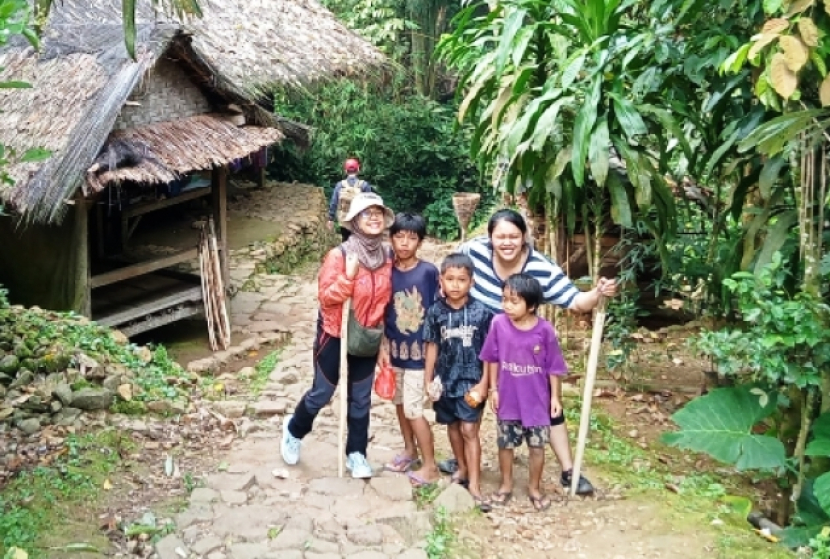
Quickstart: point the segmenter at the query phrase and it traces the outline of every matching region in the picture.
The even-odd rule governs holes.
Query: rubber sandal
[[[506,492],[498,491],[493,494],[490,499],[491,503],[496,506],[503,506],[507,505],[510,501],[512,497],[512,491]]]
[[[472,495],[475,505],[478,510],[483,513],[488,513],[492,511],[493,507],[489,500],[482,496],[478,496]]]
[[[409,470],[417,460],[417,458],[410,458],[402,454],[396,456],[392,461],[384,466],[384,470],[396,473],[403,473]]]
[[[469,487],[469,480],[464,478],[461,478],[455,475],[454,474],[451,478],[451,483],[457,484],[460,485],[466,489]]]
[[[406,473],[409,480],[413,487],[418,488],[428,487],[435,485],[438,481],[429,481],[416,474],[416,473],[411,471]]]
[[[552,503],[552,501],[544,495],[540,495],[539,497],[535,497],[529,494],[529,499],[534,508],[537,512],[541,512],[545,511],[549,509]]]

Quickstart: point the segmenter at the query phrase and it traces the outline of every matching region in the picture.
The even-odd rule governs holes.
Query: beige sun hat
[[[379,207],[383,210],[384,216],[384,228],[387,229],[391,227],[394,222],[395,216],[393,211],[384,205],[383,199],[378,194],[367,192],[360,192],[352,200],[348,212],[341,225],[348,230],[352,230],[351,223],[361,212],[371,207]]]

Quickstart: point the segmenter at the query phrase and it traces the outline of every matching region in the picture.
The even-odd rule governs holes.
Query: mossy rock
[[[36,360],[32,358],[25,358],[20,361],[20,368],[24,368],[33,371],[37,371],[38,368],[38,364]]]
[[[20,359],[15,355],[7,355],[0,360],[0,373],[2,373],[11,376],[16,376],[17,371],[20,369]]]
[[[34,353],[28,345],[24,343],[19,343],[14,346],[14,352],[17,357],[22,360],[34,357]]]
[[[71,360],[70,356],[63,354],[57,354],[49,352],[38,360],[39,370],[48,373],[55,373],[64,370],[68,367]]]

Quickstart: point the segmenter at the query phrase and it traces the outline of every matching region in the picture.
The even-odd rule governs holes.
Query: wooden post
[[[256,181],[257,187],[261,189],[265,187],[266,179],[266,167],[260,167],[256,169]]]
[[[77,255],[78,261],[78,267],[76,273],[76,282],[75,293],[80,296],[76,311],[90,319],[92,315],[91,288],[91,257],[89,233],[90,222],[88,208],[88,203],[80,193],[75,198],[74,217],[76,221],[75,228],[78,236],[77,243],[79,254]]]
[[[229,263],[227,225],[227,188],[228,170],[226,166],[221,167],[216,167],[212,170],[211,181],[211,187],[212,205],[214,220],[217,230],[217,239],[219,246],[223,284],[226,290],[229,285]]]

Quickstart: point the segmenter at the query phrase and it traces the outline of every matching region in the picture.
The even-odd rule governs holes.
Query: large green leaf
[[[614,222],[625,227],[633,227],[632,211],[625,185],[623,185],[617,173],[613,173],[608,176],[606,185],[611,195],[611,215]]]
[[[820,526],[830,522],[830,517],[827,513],[821,506],[814,492],[814,479],[810,478],[804,480],[801,492],[796,503],[796,511],[793,520],[798,523],[808,526]]]
[[[535,151],[539,151],[555,129],[558,114],[563,104],[574,101],[574,97],[565,97],[557,100],[548,107],[544,111],[537,122],[531,138],[531,149]]]
[[[524,9],[511,8],[509,13],[506,17],[496,57],[496,72],[500,74],[504,69],[506,63],[516,45],[516,36],[521,30],[527,13]]]
[[[611,146],[609,136],[607,115],[603,115],[598,121],[595,127],[590,141],[588,157],[590,169],[594,180],[597,185],[601,187],[605,185],[609,169],[609,150]]]
[[[810,456],[830,457],[830,439],[823,438],[811,441],[807,446],[805,451],[805,455]]]
[[[740,470],[772,470],[783,468],[786,463],[786,454],[783,444],[777,438],[752,433],[752,427],[775,411],[775,393],[767,393],[757,389],[742,386],[717,389],[692,401],[672,416],[681,431],[663,434],[663,440],[669,445],[704,453],[724,463],[733,464]]]
[[[775,224],[769,229],[761,250],[755,264],[755,272],[757,276],[772,260],[773,254],[781,249],[787,239],[790,235],[792,227],[798,222],[798,211],[794,209],[777,216]]]
[[[813,491],[819,504],[824,511],[830,511],[830,473],[825,473],[814,480]]]
[[[801,133],[807,131],[815,132],[816,130],[823,131],[827,124],[817,120],[821,117],[826,117],[829,112],[825,109],[815,109],[788,113],[773,119],[757,127],[739,142],[738,148],[741,153],[755,148],[768,155],[774,155],[780,153],[789,142],[793,140]]]
[[[599,99],[602,80],[601,76],[597,76],[594,80],[594,82],[591,92],[586,98],[581,109],[577,115],[574,127],[573,140],[572,171],[575,182],[577,186],[582,186],[584,182],[584,178],[586,159],[590,143],[591,130],[592,130],[597,117],[597,107]]]
[[[122,0],[122,9],[123,27],[125,39],[125,45],[127,52],[131,58],[135,58],[136,24],[136,0]]]
[[[782,154],[778,154],[767,160],[760,174],[759,181],[759,188],[761,195],[764,199],[768,199],[775,183],[778,179],[782,168],[786,165],[787,161]]]
[[[647,131],[644,121],[634,105],[628,100],[617,95],[612,95],[616,117],[623,132],[630,140],[639,135],[645,134]]]

